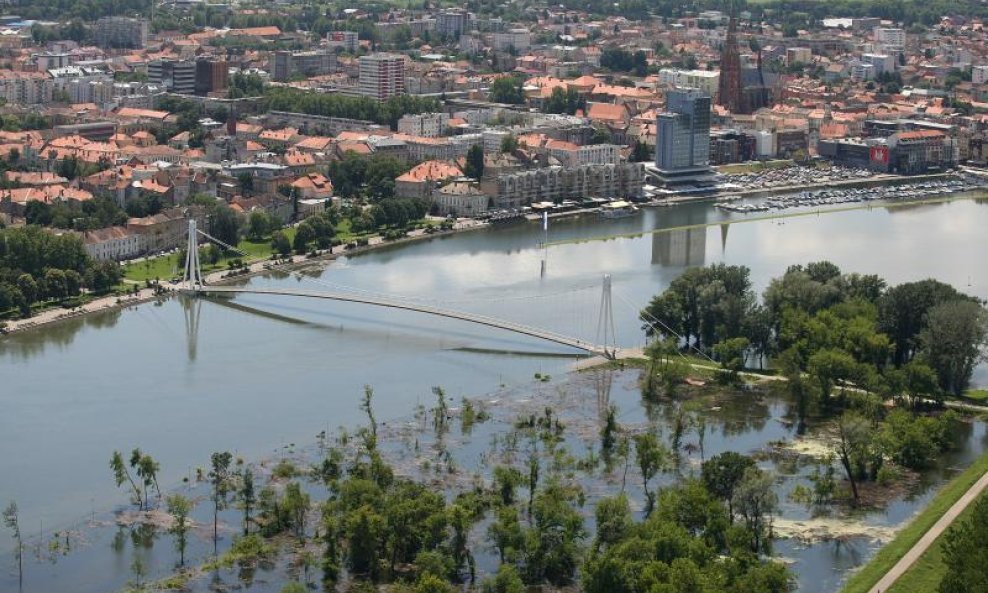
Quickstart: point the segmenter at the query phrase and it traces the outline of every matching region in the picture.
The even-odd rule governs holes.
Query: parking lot
[[[749,173],[723,175],[723,187],[727,189],[733,187],[740,190],[750,190],[767,189],[786,186],[800,186],[866,179],[873,177],[875,173],[866,169],[844,167],[836,165],[826,168],[818,168],[814,166],[804,166],[795,165],[791,166]]]

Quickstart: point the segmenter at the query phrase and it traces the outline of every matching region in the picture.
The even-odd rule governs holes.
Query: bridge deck
[[[607,347],[547,330],[478,314],[453,310],[427,305],[368,295],[362,295],[334,292],[310,291],[304,290],[242,287],[203,286],[197,292],[211,294],[263,294],[305,297],[356,303],[412,311],[465,321],[533,337],[571,347],[594,354],[609,356],[613,354]]]

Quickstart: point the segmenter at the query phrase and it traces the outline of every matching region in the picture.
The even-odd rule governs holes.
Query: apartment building
[[[197,67],[196,62],[161,59],[148,62],[148,78],[151,83],[160,85],[167,91],[179,94],[194,94],[196,89]]]
[[[356,54],[359,47],[359,40],[358,33],[353,31],[332,31],[327,33],[327,46],[332,49],[341,48],[345,53]]]
[[[45,72],[28,72],[4,70],[0,70],[0,96],[9,104],[27,105],[46,104],[52,102],[53,82],[51,76]]]
[[[98,19],[94,26],[94,40],[97,46],[105,48],[144,48],[148,40],[148,21],[144,19],[111,16]]]
[[[531,32],[527,29],[517,28],[502,32],[497,32],[492,34],[492,45],[495,50],[505,52],[510,51],[514,51],[520,54],[528,51],[531,45]]]
[[[547,201],[556,202],[568,199],[579,199],[589,197],[616,198],[639,198],[643,195],[644,171],[643,163],[621,163],[605,165],[587,165],[575,167],[556,166],[520,171],[503,175],[492,181],[488,193],[494,199],[494,207],[498,209],[520,208],[535,202]]]
[[[425,113],[427,114],[406,115],[399,119],[397,127],[397,132],[412,135],[433,138],[442,136],[448,120],[444,113]]]
[[[548,153],[560,161],[563,165],[571,167],[590,165],[596,165],[617,164],[620,159],[620,146],[613,144],[579,145],[566,141],[550,139],[546,141],[545,148]]]
[[[335,52],[327,49],[291,52],[287,51],[277,51],[272,58],[271,76],[274,81],[286,81],[297,75],[308,77],[329,74],[337,71],[337,56]]]
[[[359,93],[383,101],[405,93],[405,56],[396,54],[379,53],[360,57],[359,62]]]

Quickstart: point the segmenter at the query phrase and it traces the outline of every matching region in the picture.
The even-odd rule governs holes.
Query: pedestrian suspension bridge
[[[597,320],[597,338],[592,341],[562,334],[554,331],[517,322],[476,313],[453,309],[441,304],[427,303],[415,298],[396,295],[374,293],[359,289],[342,290],[336,285],[324,283],[331,290],[311,290],[300,288],[274,288],[246,286],[224,286],[207,284],[202,272],[198,248],[198,237],[203,237],[228,250],[248,255],[198,229],[194,218],[188,221],[188,242],[186,250],[185,269],[181,290],[184,294],[192,296],[215,296],[247,294],[299,297],[362,304],[378,307],[416,312],[428,315],[463,321],[532,337],[612,359],[618,356],[612,302],[611,278],[608,274],[603,277]],[[312,282],[319,281],[294,271],[286,270]]]

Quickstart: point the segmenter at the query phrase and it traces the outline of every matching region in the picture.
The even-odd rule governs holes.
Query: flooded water
[[[71,321],[0,340],[0,452],[0,501],[17,500],[26,534],[49,533],[126,504],[126,492],[115,490],[108,466],[111,451],[141,447],[162,462],[162,486],[174,487],[208,462],[209,452],[228,449],[251,461],[293,445],[310,445],[318,432],[359,421],[357,403],[365,384],[373,385],[380,419],[408,418],[418,403],[431,402],[430,387],[442,384],[454,399],[530,386],[535,372],[561,377],[579,354],[565,347],[463,322],[359,305],[281,296],[242,295],[232,301],[171,301]],[[567,243],[540,250],[541,228],[534,224],[464,233],[342,259],[303,278],[282,276],[250,280],[255,285],[325,290],[341,286],[404,295],[545,328],[589,340],[596,338],[602,275],[611,273],[618,342],[627,347],[643,342],[636,311],[688,266],[719,262],[748,265],[759,291],[790,264],[829,259],[846,271],[879,274],[892,283],[933,277],[988,299],[988,273],[979,260],[988,250],[988,206],[974,200],[887,210],[883,208],[747,223],[701,204],[650,210],[634,218],[604,221],[589,217],[552,222],[550,242],[641,232],[641,237]],[[29,563],[28,570],[50,576],[25,591],[50,591],[52,583],[71,574],[83,590],[106,590],[131,578],[127,549],[143,550],[157,575],[171,555],[169,542],[149,549],[126,544],[111,566],[98,562]],[[809,593],[834,591],[844,569],[866,560],[873,551],[868,541],[806,547],[779,542],[777,552],[814,568],[799,590]],[[726,433],[709,449],[751,451],[788,430],[779,422],[784,403],[761,405],[750,413],[754,420]],[[921,506],[931,491],[922,489],[868,519],[875,524],[898,524]],[[947,459],[943,468],[960,466],[982,450],[985,430],[977,424],[955,459]],[[618,403],[640,409],[636,392],[625,379]],[[709,227],[650,234],[653,229],[722,222]],[[15,585],[5,567],[0,572],[0,591]],[[114,542],[100,540],[89,547],[105,551]],[[981,367],[975,382],[988,385],[988,373]],[[6,562],[9,539],[0,539]],[[544,276],[540,271],[542,257],[548,257]],[[939,470],[926,478],[935,484]]]

